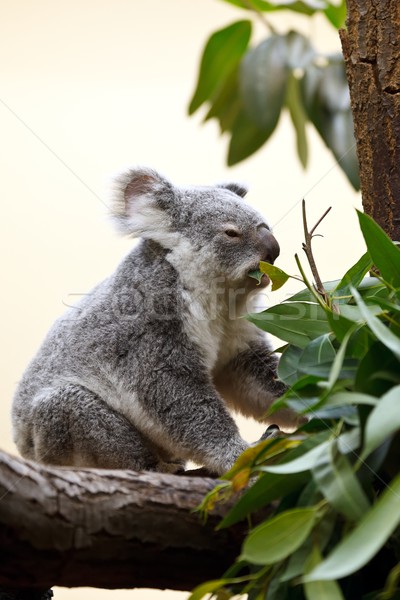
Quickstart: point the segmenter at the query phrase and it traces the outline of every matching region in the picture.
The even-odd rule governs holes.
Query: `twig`
[[[313,254],[312,249],[312,240],[315,234],[314,233],[318,226],[330,211],[331,207],[328,208],[310,231],[308,229],[305,201],[303,198],[302,203],[303,224],[304,230],[305,242],[301,245],[307,257],[315,282],[315,289],[327,305],[332,308],[329,296],[325,289],[319,274]]]
[[[276,30],[273,26],[257,8],[258,7],[254,6],[252,0],[243,0],[243,4],[247,7],[248,10],[252,11],[263,24],[272,34],[277,34]]]

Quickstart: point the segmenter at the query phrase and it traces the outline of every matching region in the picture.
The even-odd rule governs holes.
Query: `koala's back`
[[[19,419],[29,420],[29,406],[34,404],[36,393],[62,383],[78,383],[106,397],[111,405],[118,403],[117,394],[126,387],[130,392],[139,385],[143,376],[140,365],[153,362],[147,354],[162,355],[163,349],[158,347],[159,331],[166,326],[171,332],[171,345],[178,344],[172,337],[181,335],[178,320],[172,328],[170,323],[176,319],[179,298],[177,275],[174,269],[165,259],[166,251],[154,244],[143,242],[137,247],[123,261],[112,276],[101,283],[56,321],[21,379],[16,392],[13,408],[17,430]],[[160,286],[160,290],[155,292],[155,286]],[[135,360],[135,356],[140,356],[140,360]]]

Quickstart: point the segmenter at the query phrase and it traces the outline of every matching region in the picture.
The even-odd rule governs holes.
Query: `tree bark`
[[[350,91],[358,158],[360,165],[360,175],[362,196],[364,211],[375,219],[392,239],[400,241],[400,5],[399,0],[347,0],[347,29],[340,32]]]
[[[203,524],[198,513],[193,512],[208,492],[218,483],[214,479],[144,472],[91,469],[72,469],[48,467],[0,453],[0,590],[8,587],[46,590],[54,585],[74,587],[81,586],[103,587],[108,589],[142,587],[189,590],[202,581],[219,577],[237,556],[244,533],[243,525],[216,533],[216,525],[227,508],[217,507]]]

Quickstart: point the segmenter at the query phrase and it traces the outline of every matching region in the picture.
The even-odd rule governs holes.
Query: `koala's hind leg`
[[[79,385],[67,384],[68,385],[43,392],[34,399],[33,412],[31,416],[28,450],[24,452],[23,443],[17,443],[22,454],[37,461],[49,464],[71,466],[142,470],[157,470],[159,459],[146,444],[140,432],[123,416],[115,411],[93,392]]]

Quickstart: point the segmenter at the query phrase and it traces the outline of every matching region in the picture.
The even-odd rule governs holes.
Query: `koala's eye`
[[[227,228],[225,231],[225,235],[226,235],[231,238],[236,238],[240,237],[240,233],[235,229],[231,228]]]

